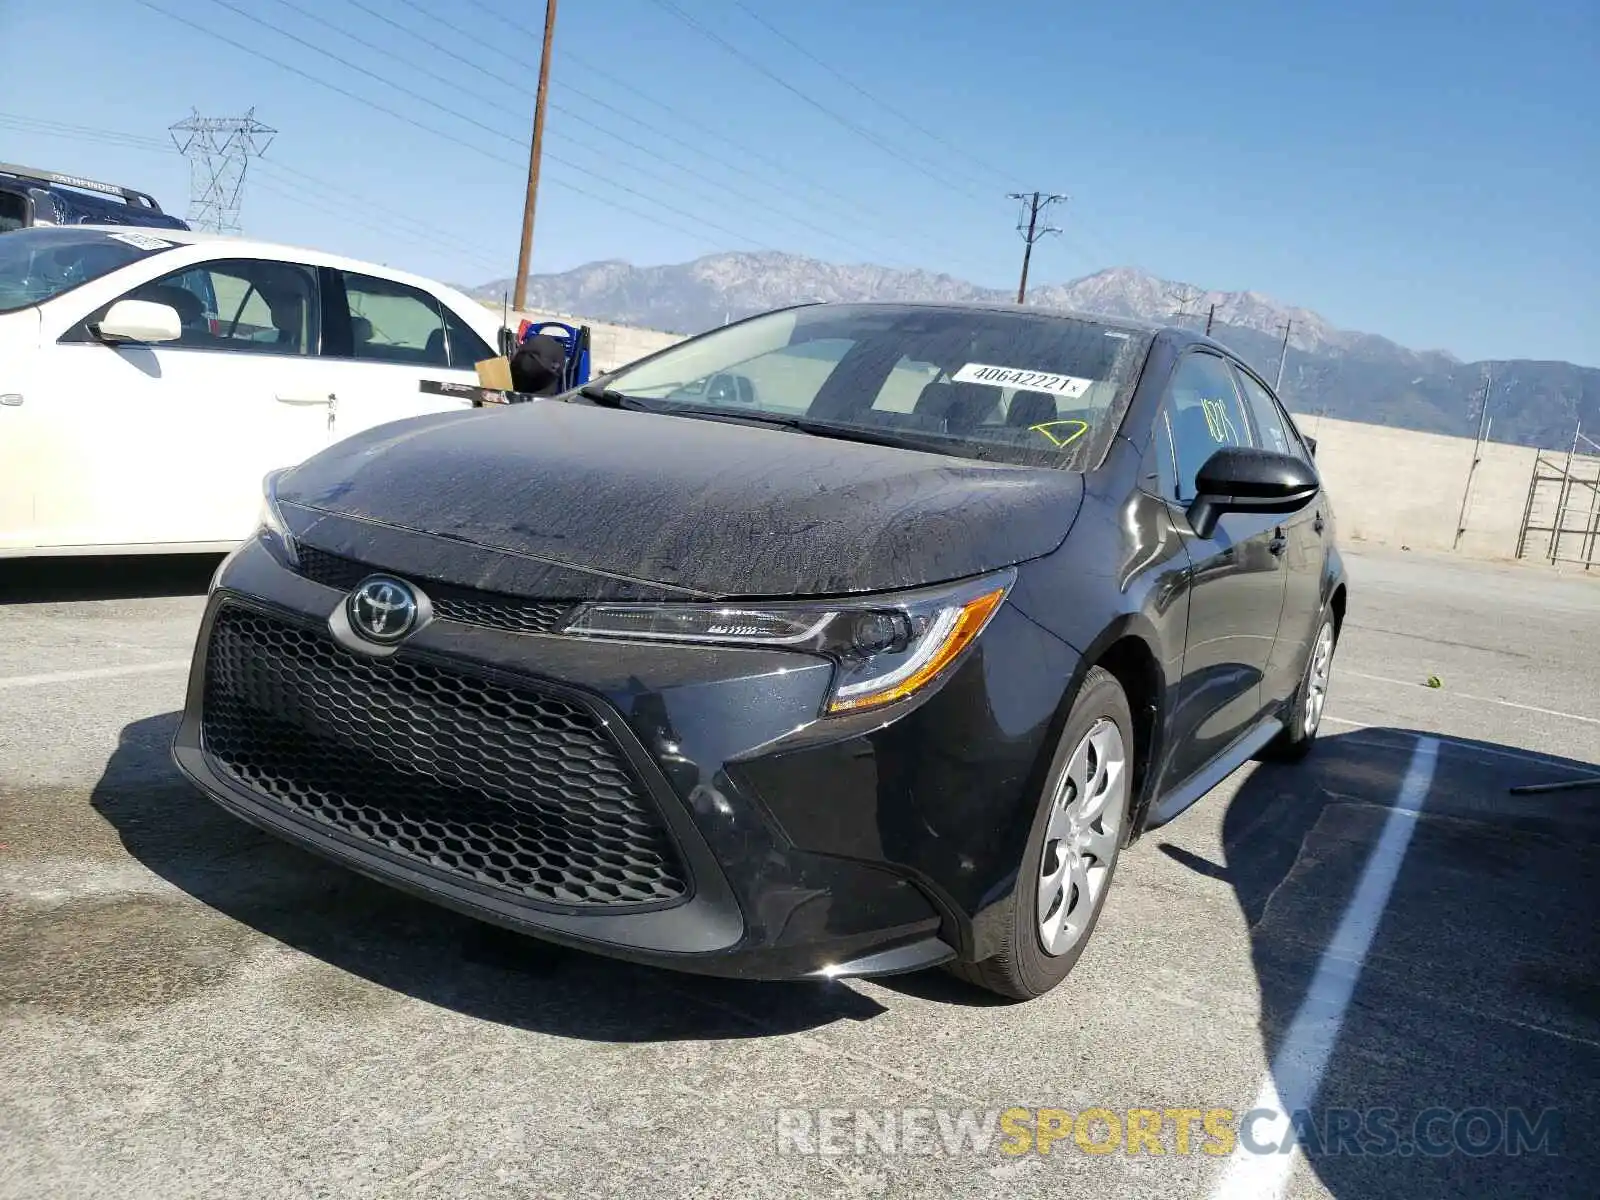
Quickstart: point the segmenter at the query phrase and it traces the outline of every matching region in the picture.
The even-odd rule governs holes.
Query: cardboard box
[[[487,388],[508,391],[513,390],[513,382],[508,358],[503,356],[476,362],[475,368],[480,384]]]

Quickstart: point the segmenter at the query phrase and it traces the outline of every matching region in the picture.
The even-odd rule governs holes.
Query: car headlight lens
[[[291,565],[297,562],[293,537],[278,506],[277,495],[277,483],[286,470],[276,470],[268,474],[263,481],[263,498],[259,521],[259,534],[278,549]]]
[[[894,596],[807,603],[714,605],[681,603],[643,604],[592,603],[581,608],[563,629],[566,633],[607,638],[784,648],[826,656],[837,663],[834,686],[825,710],[836,715],[885,706],[911,695],[935,680],[983,630],[1007,595],[1015,576],[1010,569],[947,588]]]

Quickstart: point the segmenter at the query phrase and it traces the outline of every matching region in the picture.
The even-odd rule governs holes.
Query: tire
[[[1110,673],[1096,666],[1089,671],[1070,711],[1047,774],[1006,915],[1002,950],[982,962],[952,964],[951,971],[969,982],[1012,1000],[1030,1000],[1052,990],[1067,976],[1085,949],[1103,908],[1127,828],[1135,769],[1130,708],[1122,687]],[[1041,913],[1040,892],[1045,892],[1047,905]]]
[[[1331,613],[1324,612],[1317,633],[1311,645],[1299,685],[1286,707],[1285,729],[1261,751],[1260,758],[1281,761],[1300,761],[1310,752],[1320,728],[1337,640],[1335,625]]]

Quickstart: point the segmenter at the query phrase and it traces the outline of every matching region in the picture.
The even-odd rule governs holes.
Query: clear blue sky
[[[1014,280],[1020,249],[1006,192],[1037,188],[1069,194],[1064,236],[1041,244],[1034,279],[1060,281],[1119,264],[1218,289],[1252,289],[1317,310],[1336,323],[1470,358],[1543,357],[1600,365],[1600,4],[1593,0],[1236,0],[1232,3],[900,0],[743,1],[794,42],[939,138],[935,141],[803,56],[730,0],[675,0],[682,12],[868,135],[849,130],[673,14],[662,0],[561,0],[534,270],[557,271],[602,257],[663,264],[722,249],[772,247],[840,261],[917,265],[1000,287]],[[181,212],[189,189],[185,162],[153,145],[194,106],[208,114],[255,113],[280,132],[247,189],[245,231],[391,263],[458,283],[513,273],[543,6],[533,0],[148,0],[244,47],[232,47],[132,0],[0,0],[0,157],[144,186]],[[439,131],[424,131],[255,56],[261,53]],[[342,68],[317,49],[344,57],[373,75]]]

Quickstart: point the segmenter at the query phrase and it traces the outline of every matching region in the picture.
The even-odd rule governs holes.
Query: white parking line
[[[1600,726],[1600,718],[1592,717],[1489,697],[1444,690],[1441,694],[1454,698],[1503,706]],[[1342,675],[1407,687],[1438,691],[1422,683],[1344,669]]]
[[[185,658],[146,663],[29,675],[0,677],[0,690],[70,683],[183,670],[188,670],[192,660]]]
[[[1278,1146],[1290,1134],[1292,1114],[1309,1109],[1314,1101],[1373,938],[1387,904],[1432,781],[1439,750],[1438,738],[1418,737],[1407,774],[1338,927],[1323,952],[1309,986],[1255,1099],[1254,1109],[1272,1111],[1273,1119],[1255,1121],[1249,1132],[1254,1146]],[[1211,1193],[1213,1200],[1276,1200],[1283,1195],[1296,1154],[1253,1152],[1240,1140],[1217,1187]]]

